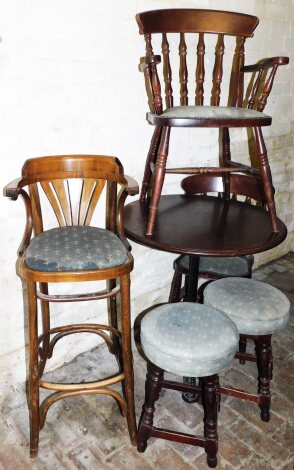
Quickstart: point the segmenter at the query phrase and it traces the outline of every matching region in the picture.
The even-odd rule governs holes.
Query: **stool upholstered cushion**
[[[167,304],[155,308],[144,317],[141,324],[141,343],[145,354],[151,362],[164,370],[178,375],[203,377],[215,374],[229,366],[235,354],[239,337],[237,328],[227,316],[211,308],[199,304],[182,302]]]
[[[25,255],[25,262],[26,266],[32,269],[40,271],[73,271],[90,270],[107,268],[121,265],[127,261],[127,251],[121,240],[113,233],[107,230],[101,228],[86,226],[67,226],[52,229],[44,232],[32,239],[31,243],[27,249]]]
[[[209,273],[217,275],[230,276],[245,276],[250,274],[249,263],[252,263],[252,257],[213,257],[201,256],[199,264],[199,273]],[[185,254],[179,261],[179,266],[187,270],[189,269],[189,256]]]
[[[211,283],[205,288],[204,295],[204,301],[205,305],[215,308],[229,316],[237,326],[240,334],[265,335],[270,334],[282,329],[286,326],[289,316],[290,303],[287,297],[275,287],[253,279],[235,278],[224,278]]]

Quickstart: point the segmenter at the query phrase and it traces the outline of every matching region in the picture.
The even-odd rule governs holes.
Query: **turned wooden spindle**
[[[147,33],[148,34],[144,34],[145,43],[146,45],[145,49],[146,53],[146,57],[153,56],[154,54],[151,39],[151,34]]]
[[[223,161],[222,163],[224,167],[228,167],[231,160],[230,143],[229,129],[227,128],[223,128],[222,133],[222,157]],[[224,188],[224,196],[226,200],[230,200],[230,174],[231,173],[227,172],[223,174]]]
[[[266,105],[267,101],[267,99],[271,91],[274,79],[278,66],[279,65],[274,65],[268,78],[263,89],[262,96],[258,104],[257,110],[261,112],[263,111]]]
[[[155,403],[158,399],[160,391],[162,387],[163,377],[163,371],[153,365],[151,366],[149,363],[148,369],[146,387],[146,398],[140,422],[140,430],[138,436],[137,448],[139,452],[144,452],[147,446],[147,442],[150,437],[152,432],[154,412],[155,408]]]
[[[204,62],[205,48],[204,35],[203,33],[199,33],[199,37],[197,47],[197,55],[196,78],[196,83],[195,104],[198,105],[203,105],[204,99],[204,91],[205,67]]]
[[[237,71],[236,84],[237,82],[236,91],[236,96],[235,105],[238,107],[242,107],[244,88],[244,74],[241,69],[244,65],[245,59],[245,42],[246,38],[241,36],[237,42]]]
[[[218,106],[220,102],[221,84],[223,73],[223,63],[224,47],[225,49],[224,42],[224,35],[219,33],[215,51],[215,60],[213,72],[213,85],[211,99],[211,106]]]
[[[179,74],[180,84],[180,102],[181,106],[189,105],[188,104],[188,88],[187,90],[188,74],[187,64],[186,62],[187,48],[185,40],[185,35],[184,33],[180,33],[180,42],[179,46],[180,64]]]
[[[255,127],[254,129],[257,151],[258,156],[259,160],[259,169],[261,178],[263,183],[264,191],[269,213],[273,232],[278,232],[277,218],[275,206],[274,195],[272,181],[271,171],[267,155],[267,151],[263,137],[262,131],[260,127]]]
[[[151,74],[152,86],[154,94],[154,101],[155,113],[160,115],[163,111],[162,101],[161,92],[161,87],[160,82],[157,71],[156,63],[152,63],[151,66]]]
[[[219,393],[219,388],[217,382],[217,376],[213,376],[209,377],[202,378],[204,385],[204,395],[205,409],[204,428],[204,432],[206,441],[205,450],[207,454],[207,462],[210,467],[215,467],[217,463],[217,459],[216,456],[218,448],[217,421],[217,415],[218,403],[217,396]]]
[[[270,338],[270,334],[269,336],[259,337],[262,338],[255,341],[256,355],[257,365],[259,374],[258,378],[258,382],[259,388],[258,392],[260,396],[259,406],[261,411],[261,417],[262,421],[268,422],[270,419],[270,410],[271,396],[270,389],[271,367],[271,362],[272,358],[271,353]]]
[[[263,71],[264,70],[260,69],[256,78],[253,85],[250,97],[248,101],[248,109],[253,109],[254,107],[257,94],[260,84],[263,73]]]
[[[162,44],[163,66],[163,74],[165,85],[165,93],[166,107],[169,108],[173,106],[173,92],[171,82],[172,84],[172,72],[170,64],[170,56],[169,58],[170,51],[166,33],[162,33]]]

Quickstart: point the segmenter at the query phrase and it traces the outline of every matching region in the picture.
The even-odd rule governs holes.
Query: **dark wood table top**
[[[149,237],[145,235],[148,212],[147,203],[136,201],[126,205],[124,209],[124,226],[126,236],[131,240],[148,247],[164,251],[182,254],[214,256],[234,256],[258,253],[268,250],[282,243],[287,234],[287,229],[283,222],[278,218],[279,233],[272,233],[270,219],[267,211],[248,204],[232,200],[228,201],[212,196],[201,196],[170,195],[161,196],[155,228],[153,236]]]

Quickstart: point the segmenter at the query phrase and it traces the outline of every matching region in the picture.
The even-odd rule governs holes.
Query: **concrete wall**
[[[30,157],[55,154],[88,153],[116,155],[121,159],[127,173],[137,178],[141,182],[145,159],[152,131],[144,117],[147,107],[142,75],[138,71],[139,57],[143,55],[144,46],[134,19],[135,12],[165,7],[193,7],[235,10],[260,16],[260,24],[253,39],[248,41],[246,63],[252,63],[264,57],[276,55],[289,55],[293,53],[293,25],[294,15],[293,0],[248,0],[244,2],[208,0],[181,1],[167,0],[110,0],[106,2],[94,0],[11,0],[7,2],[1,0],[0,5],[0,72],[1,186],[18,176],[23,162]],[[3,384],[11,386],[25,378],[24,327],[21,284],[15,274],[14,263],[24,221],[24,211],[21,202],[13,203],[1,197],[1,258],[2,274],[0,282],[1,297],[0,370]],[[289,236],[282,245],[272,251],[256,256],[256,266],[294,249],[293,234],[293,129],[293,55],[291,65],[280,70],[267,110],[274,117],[273,124],[265,133],[274,180],[278,213],[288,226]],[[133,317],[153,302],[166,300],[172,273],[172,261],[175,256],[134,245],[135,267],[132,278],[132,299]],[[178,130],[172,135],[170,161],[174,164],[180,154],[185,164],[215,164],[217,160],[217,133],[213,130],[198,131]],[[106,318],[102,306],[82,304],[53,308],[53,325],[73,321],[102,321]],[[82,335],[57,345],[58,360],[51,360],[50,367],[54,367],[70,356],[93,346],[98,339]],[[247,161],[246,132],[238,130],[232,133],[232,149],[241,161]],[[178,178],[169,177],[163,192],[178,192]],[[213,51],[206,54],[212,64]],[[228,41],[227,50],[233,45]]]

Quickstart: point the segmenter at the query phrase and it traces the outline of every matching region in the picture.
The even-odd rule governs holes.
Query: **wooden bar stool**
[[[236,358],[257,363],[258,375],[258,394],[254,395],[243,391],[221,387],[221,393],[256,402],[261,410],[261,420],[270,421],[270,406],[271,400],[270,381],[272,377],[273,363],[271,344],[271,335],[285,327],[288,321],[289,315],[290,303],[287,297],[275,287],[262,282],[251,279],[239,278],[224,278],[212,282],[204,289],[204,304],[225,314],[235,323],[245,346],[244,351],[236,353]],[[254,340],[255,346],[255,354],[246,353],[246,339]]]
[[[185,302],[181,303],[167,304],[154,308],[143,319],[141,325],[141,344],[149,363],[146,384],[146,396],[138,432],[138,452],[144,452],[150,437],[155,437],[203,447],[207,454],[207,462],[210,467],[215,467],[217,463],[218,438],[217,429],[217,417],[219,401],[219,390],[218,373],[230,365],[235,354],[238,342],[238,331],[233,322],[225,315],[214,309],[198,304]],[[162,388],[166,388],[186,392],[192,392],[200,394],[204,409],[204,436],[197,436],[155,427],[153,423],[154,411],[154,405]],[[164,380],[164,371],[183,376],[194,376],[201,377],[201,386],[183,384],[183,383]]]
[[[30,453],[32,458],[38,453],[39,431],[43,428],[49,407],[60,399],[85,394],[104,394],[114,398],[127,419],[131,443],[136,444],[137,433],[134,404],[134,389],[131,344],[130,301],[130,273],[133,268],[133,259],[129,251],[129,245],[124,236],[122,221],[122,213],[124,202],[128,194],[136,194],[139,189],[131,178],[125,178],[121,162],[113,157],[86,155],[68,155],[28,159],[24,164],[21,177],[5,187],[4,194],[16,201],[20,195],[25,204],[27,219],[23,239],[18,251],[17,272],[26,287],[24,291],[28,308],[29,351],[28,398],[30,417]],[[51,383],[42,377],[47,360],[51,358],[55,345],[60,339],[69,335],[83,332],[94,333],[104,340],[110,352],[116,356],[118,367],[113,376],[92,382],[72,383]],[[86,323],[66,325],[54,328],[50,327],[50,302],[74,302],[93,301],[107,298],[109,324]],[[53,295],[51,291],[53,283],[93,282],[104,280],[108,288],[97,291],[92,287],[90,293]],[[106,214],[105,227],[89,226],[99,200],[107,200],[103,210]],[[44,212],[45,201],[50,203],[57,220],[57,227],[44,230],[49,215]],[[40,389],[54,391],[40,403]],[[123,396],[110,387],[117,383],[122,383]],[[121,329],[119,323],[116,298],[120,295]],[[37,332],[40,312],[42,321],[42,333]]]

